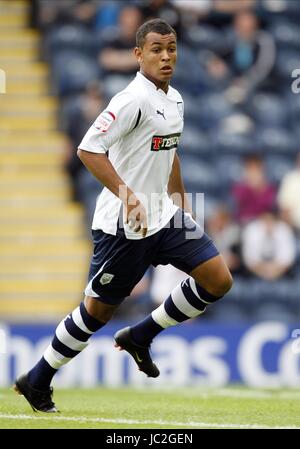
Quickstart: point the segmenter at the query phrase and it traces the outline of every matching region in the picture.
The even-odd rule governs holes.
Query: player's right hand
[[[147,214],[145,209],[141,202],[135,197],[135,201],[131,200],[126,202],[125,209],[125,223],[135,232],[142,232],[142,236],[146,238],[147,230]]]

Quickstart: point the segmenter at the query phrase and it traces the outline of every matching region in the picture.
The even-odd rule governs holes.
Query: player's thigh
[[[229,291],[231,287],[233,282],[232,277],[228,268],[222,256],[220,254],[200,264],[196,267],[189,273],[195,280],[199,285],[210,293],[215,296],[222,296]]]
[[[96,298],[106,304],[113,305],[117,305],[121,303],[125,297],[129,296],[132,290],[142,277],[150,264],[145,256],[146,252],[147,253],[144,240],[129,240],[123,237],[106,234],[101,231],[93,231],[94,247],[94,251],[91,263],[89,275],[89,281],[85,291],[86,297]]]
[[[160,247],[153,265],[162,264],[170,264],[190,275],[205,289],[214,296],[223,296],[230,288],[232,284],[232,278],[223,258],[214,244],[211,238],[206,234],[201,226],[193,220],[190,215],[179,209],[169,223],[169,227],[164,232]]]

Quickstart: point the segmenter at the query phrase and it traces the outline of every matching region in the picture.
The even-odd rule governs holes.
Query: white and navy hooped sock
[[[83,302],[76,309],[63,320],[59,324],[55,331],[55,335],[51,343],[47,348],[43,356],[28,374],[28,380],[31,386],[38,390],[45,390],[49,388],[52,378],[60,367],[67,363],[87,347],[89,338],[98,330],[105,325],[94,318],[87,312]]]
[[[166,328],[176,325],[187,320],[198,316],[204,312],[208,304],[211,304],[221,298],[213,295],[208,292],[195,282],[194,278],[188,278],[182,282],[173,290],[171,294],[162,304],[143,320],[130,328],[132,338],[136,343],[147,347],[151,342],[153,338]]]

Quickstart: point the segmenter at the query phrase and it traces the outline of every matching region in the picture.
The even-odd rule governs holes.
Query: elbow
[[[83,151],[80,149],[77,150],[77,155],[80,160],[82,160],[82,157]]]

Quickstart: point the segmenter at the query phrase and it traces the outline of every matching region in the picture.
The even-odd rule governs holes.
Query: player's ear
[[[143,61],[142,56],[142,51],[140,47],[135,47],[134,52],[137,60],[140,64]]]

